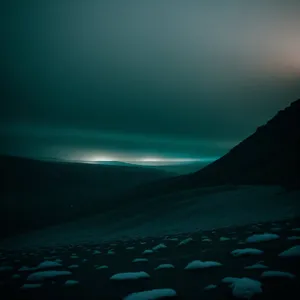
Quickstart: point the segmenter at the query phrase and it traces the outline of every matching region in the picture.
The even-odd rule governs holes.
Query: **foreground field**
[[[240,227],[233,226],[211,230],[165,236],[123,240],[106,243],[71,244],[58,247],[38,248],[34,250],[15,250],[1,249],[0,282],[0,299],[122,299],[133,293],[158,289],[155,300],[164,295],[174,296],[174,299],[230,299],[236,297],[240,298],[265,299],[283,298],[296,299],[300,297],[300,219],[290,219],[276,222],[256,223]],[[143,294],[137,294],[126,299],[150,299],[149,295],[145,298],[137,298]],[[249,278],[241,281],[237,278]],[[291,248],[290,252],[281,253]]]

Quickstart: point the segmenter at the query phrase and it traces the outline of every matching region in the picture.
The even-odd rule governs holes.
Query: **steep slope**
[[[293,186],[300,185],[300,99],[285,109],[280,111],[277,115],[264,125],[259,127],[256,132],[243,141],[221,158],[203,169],[187,177],[184,181],[188,180],[192,186],[195,184],[205,185],[226,184],[271,184]]]
[[[239,184],[271,184],[293,186],[300,186],[300,100],[294,102],[288,107],[278,112],[276,116],[269,121],[264,125],[258,128],[255,133],[250,136],[235,147],[227,154],[202,170],[194,174],[189,178],[197,181],[202,184],[226,184],[230,183]]]
[[[133,188],[140,184],[164,178],[172,174],[163,171],[135,166],[110,166],[94,164],[71,163],[52,161],[42,161],[25,158],[6,156],[0,156],[0,171],[1,175],[0,196],[0,232],[9,230],[13,231],[19,228],[38,228],[44,225],[54,224],[80,216],[86,215],[100,211],[110,204],[110,200],[128,189]]]
[[[259,127],[254,133],[243,141],[222,157],[199,171],[191,174],[169,178],[147,185],[141,185],[131,193],[129,197],[134,198],[147,198],[176,192],[185,189],[190,189],[207,186],[228,185],[238,185],[242,184],[249,185],[279,185],[287,187],[300,188],[300,100],[297,100],[288,107],[278,112],[276,116],[269,121],[264,125]]]

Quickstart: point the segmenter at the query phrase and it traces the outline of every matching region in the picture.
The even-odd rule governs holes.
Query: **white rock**
[[[60,262],[52,261],[45,261],[41,263],[35,268],[40,269],[51,268],[62,267],[62,264],[58,263]]]
[[[231,284],[237,280],[241,278],[233,277],[226,277],[221,280],[221,281],[226,284]]]
[[[159,266],[155,268],[155,270],[168,269],[174,269],[175,268],[174,265],[170,264],[163,264],[159,265]]]
[[[251,236],[249,236],[246,240],[247,243],[253,243],[264,242],[279,239],[280,237],[279,235],[271,233],[265,233],[261,234],[255,234]]]
[[[226,241],[230,240],[230,238],[224,237],[220,237],[220,239],[218,240],[222,241]]]
[[[222,266],[222,264],[218,262],[212,261],[204,261],[197,260],[190,262],[185,268],[185,270],[189,270],[202,269],[206,268],[217,267]]]
[[[203,240],[202,238],[202,242],[212,242],[212,240],[208,238],[204,238]]]
[[[266,278],[277,277],[293,279],[296,277],[295,275],[288,272],[276,271],[266,271],[261,274],[262,279],[263,278]]]
[[[268,267],[262,264],[258,263],[254,264],[250,266],[245,267],[244,269],[249,269],[247,270],[252,269],[267,269]]]
[[[211,284],[207,286],[203,289],[206,291],[211,290],[217,288],[217,285]]]
[[[36,272],[29,275],[27,278],[28,281],[42,281],[48,278],[53,278],[59,276],[73,275],[72,274],[70,271],[39,271],[41,272]]]
[[[237,249],[232,251],[231,254],[234,256],[253,255],[259,255],[263,254],[263,251],[258,249],[252,248],[245,248],[243,249]]]
[[[132,261],[133,263],[144,262],[148,262],[148,259],[146,258],[137,258]]]
[[[107,265],[101,265],[103,266],[98,266],[97,265],[96,270],[104,269],[108,269],[108,266]]]
[[[179,246],[185,245],[193,241],[193,239],[191,238],[187,238],[183,240],[179,243]]]
[[[123,299],[124,300],[154,300],[164,298],[174,297],[178,295],[177,294],[175,290],[171,289],[155,289],[153,290],[146,291],[140,292],[138,292],[130,294]]]
[[[147,255],[145,254],[151,254],[155,252],[152,250],[148,249],[144,251],[143,254]]]
[[[233,282],[231,286],[232,289],[232,293],[234,297],[244,299],[250,299],[256,294],[262,293],[261,282],[248,278],[244,277],[237,280]]]
[[[59,262],[62,260],[58,260],[54,261],[46,261],[42,262],[38,265],[35,267],[29,267],[25,266],[21,267],[18,271],[34,271],[44,269],[51,268],[62,267],[62,264]]]
[[[150,278],[150,275],[147,273],[143,271],[139,271],[141,272],[134,272],[118,273],[110,277],[110,280],[118,280],[116,281],[123,280],[134,280],[141,279]]]
[[[280,257],[299,257],[300,255],[300,245],[292,247],[290,249],[286,250],[279,254]]]
[[[154,251],[157,251],[158,250],[167,248],[168,247],[164,244],[163,243],[159,244],[151,249]]]
[[[66,286],[72,286],[77,285],[80,283],[78,281],[74,280],[68,280],[63,284]]]
[[[79,267],[79,265],[74,264],[67,267],[70,269],[74,269]]]

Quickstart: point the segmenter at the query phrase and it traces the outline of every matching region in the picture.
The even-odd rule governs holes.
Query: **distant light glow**
[[[96,157],[92,157],[86,160],[93,162],[108,162],[117,161],[118,159],[117,157],[107,156],[94,156]]]
[[[153,157],[147,157],[143,158],[137,159],[137,161],[144,162],[161,162],[165,160],[163,158]]]
[[[150,157],[146,157],[138,159],[137,160],[137,161],[142,162],[160,162],[173,163],[190,162],[202,161],[202,159],[196,158],[197,159],[185,158],[168,158]]]
[[[112,156],[100,155],[102,156],[96,155],[88,156],[86,155],[83,161],[92,163],[103,162],[103,163],[108,162],[117,162],[134,164],[141,165],[153,165],[151,166],[160,165],[174,165],[179,164],[190,163],[211,162],[218,159],[214,157],[198,158],[182,158],[154,157],[150,156],[140,157],[126,157],[122,154],[116,155]]]

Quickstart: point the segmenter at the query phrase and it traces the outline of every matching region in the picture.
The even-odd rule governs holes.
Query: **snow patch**
[[[170,297],[174,297],[178,295],[177,294],[175,290],[171,289],[155,289],[147,291],[139,292],[138,292],[130,294],[123,299],[124,300],[152,300]]]
[[[202,269],[206,268],[217,267],[222,266],[222,264],[218,262],[212,261],[204,261],[197,260],[190,262],[185,268],[185,270],[189,270]]]
[[[167,247],[165,244],[161,243],[151,249],[154,251],[158,251],[157,250],[168,248]]]
[[[280,257],[296,257],[300,256],[300,245],[292,247],[290,249],[286,250],[279,254]]]
[[[77,285],[80,283],[78,281],[74,280],[68,280],[63,284],[66,286],[72,286]]]
[[[247,270],[254,269],[267,269],[268,267],[262,264],[258,263],[254,264],[250,266],[245,267],[244,269],[249,269]]]
[[[27,278],[28,281],[42,281],[49,278],[52,278],[60,276],[72,275],[73,274],[69,271],[39,271],[41,272],[36,272],[29,275]]]
[[[209,238],[206,238],[202,239],[202,242],[211,242],[213,241]]]
[[[264,253],[263,251],[258,249],[252,248],[245,248],[243,249],[237,249],[232,251],[231,254],[234,256],[253,255],[260,255]]]
[[[235,282],[237,280],[241,278],[233,277],[226,277],[222,279],[221,282],[227,284],[231,284]]]
[[[67,267],[70,269],[80,268],[79,267],[79,265],[74,264]]]
[[[296,276],[293,274],[288,272],[278,271],[266,271],[261,274],[262,279],[263,278],[267,278],[276,277],[285,278],[294,279]]]
[[[248,299],[250,299],[256,294],[262,293],[261,282],[245,277],[236,280],[231,284],[232,292],[233,296],[237,298]]]
[[[193,239],[191,238],[187,238],[183,240],[178,244],[180,246],[185,245],[193,241]]]
[[[150,278],[150,275],[147,273],[143,271],[139,271],[141,272],[134,272],[118,273],[110,277],[111,280],[134,280],[141,279]]]
[[[206,291],[211,290],[217,288],[217,285],[211,284],[207,286],[203,289]]]
[[[261,234],[255,234],[251,236],[249,236],[246,240],[247,243],[256,243],[269,241],[279,239],[280,237],[279,235],[271,233],[265,233]]]
[[[100,266],[95,266],[96,268],[96,270],[107,269],[108,269],[108,266],[107,265],[104,265]]]
[[[35,267],[30,267],[24,266],[18,269],[20,270],[17,271],[35,271],[37,270],[51,268],[62,267],[62,264],[60,262],[56,261],[46,261],[42,262],[38,265]]]
[[[58,263],[60,262],[52,261],[46,261],[42,262],[35,268],[40,269],[51,268],[62,267],[62,264]]]
[[[146,258],[137,258],[132,261],[133,263],[144,262],[148,262],[148,259]]]
[[[146,250],[142,253],[145,255],[149,254],[153,254],[155,252],[153,250],[149,249]]]
[[[168,269],[174,269],[175,268],[174,265],[170,264],[163,264],[159,265],[159,266],[155,268],[155,270]]]

